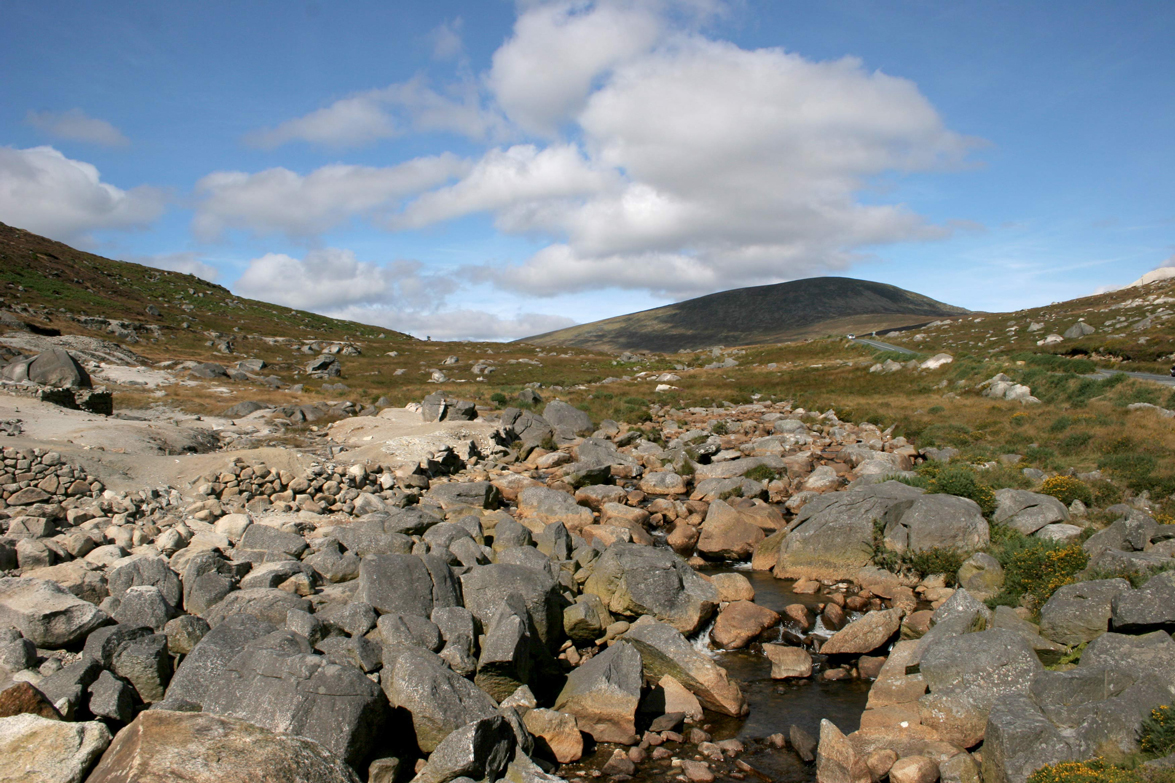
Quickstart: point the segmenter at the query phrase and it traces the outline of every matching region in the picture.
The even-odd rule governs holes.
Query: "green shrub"
[[[949,587],[955,585],[957,573],[968,555],[950,548],[934,548],[918,552],[906,552],[903,559],[910,569],[922,577],[934,574],[943,574]]]
[[[1060,433],[1064,431],[1073,424],[1073,420],[1068,416],[1062,416],[1054,420],[1047,430],[1051,433]]]
[[[1143,779],[1138,772],[1111,765],[1101,758],[1095,758],[1087,761],[1073,762],[1063,762],[1045,766],[1037,770],[1027,779],[1027,783],[1143,783]]]
[[[1043,494],[1049,495],[1057,499],[1067,506],[1071,505],[1074,500],[1079,500],[1084,504],[1088,506],[1093,504],[1093,492],[1089,486],[1077,478],[1069,476],[1053,476],[1046,479],[1042,484],[1039,491]]]
[[[766,482],[775,480],[778,476],[777,472],[773,469],[766,465],[760,464],[751,469],[744,474],[744,477],[752,480]]]
[[[981,480],[977,473],[972,468],[962,465],[927,462],[920,471],[920,476],[926,480],[925,487],[930,494],[950,494],[971,499],[979,505],[983,514],[989,517],[995,510],[996,505],[994,492],[990,486]]]
[[[929,408],[928,414],[935,415],[945,412],[945,408],[940,405],[936,405]]]
[[[1058,450],[1062,455],[1071,456],[1087,446],[1093,438],[1092,433],[1086,432],[1076,432],[1068,435],[1058,443]]]
[[[725,435],[729,433],[728,427],[725,421],[718,420],[713,422],[711,426],[711,433],[717,435]]]
[[[1152,710],[1149,716],[1143,720],[1139,735],[1141,749],[1145,752],[1159,756],[1165,756],[1175,751],[1175,712],[1169,705],[1163,705]]]
[[[1056,458],[1056,453],[1051,448],[1039,446],[1027,448],[1023,455],[1026,462],[1044,467],[1048,467],[1052,465]]]
[[[1090,486],[1093,496],[1095,505],[1104,508],[1121,502],[1123,495],[1122,489],[1110,481],[1103,479],[1098,479],[1090,482]]]
[[[506,396],[500,392],[496,392],[491,395],[490,400],[500,406],[504,405],[507,401]]]
[[[991,527],[993,544],[990,551],[1004,569],[1005,581],[1001,592],[990,605],[1019,605],[1026,598],[1033,609],[1039,609],[1058,588],[1076,582],[1077,574],[1087,567],[1089,556],[1079,544],[1064,545],[1026,536],[1003,524]]]

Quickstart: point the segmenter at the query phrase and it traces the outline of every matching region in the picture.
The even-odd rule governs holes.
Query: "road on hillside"
[[[1175,377],[1164,375],[1145,373],[1119,371],[1123,374],[1136,379],[1155,382],[1166,385],[1175,386]],[[1111,377],[1119,372],[1100,369],[1093,373],[1090,377],[1102,379]]]
[[[875,340],[862,338],[855,338],[851,341],[858,343],[880,350],[887,351],[892,351],[904,354],[914,355],[915,351],[902,347],[889,344]]]

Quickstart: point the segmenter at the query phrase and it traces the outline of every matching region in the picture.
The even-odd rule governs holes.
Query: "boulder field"
[[[764,777],[770,754],[796,754],[822,783],[881,780],[1021,783],[1042,764],[1136,751],[1138,726],[1148,712],[1175,694],[1175,577],[1161,572],[1137,589],[1124,579],[1095,579],[1062,587],[1031,619],[1024,609],[985,606],[1003,581],[1000,563],[982,551],[999,525],[1048,540],[1063,540],[1086,522],[1050,496],[1002,489],[989,519],[973,501],[896,482],[927,456],[888,431],[774,403],[679,410],[655,408],[653,424],[639,428],[603,421],[529,391],[528,405],[487,416],[492,436],[405,455],[343,446],[298,473],[225,454],[222,467],[171,487],[113,492],[53,451],[3,448],[0,480],[0,781],[372,781],[535,781],[660,774],[691,781]],[[721,716],[740,720],[754,701],[712,654],[736,648],[762,657],[775,680],[871,680],[867,707],[853,732],[823,720],[816,737],[790,722],[766,737],[716,739]],[[1174,536],[1141,509],[1122,508],[1120,518],[1084,541],[1093,568],[1171,566]],[[898,555],[950,549],[967,558],[957,574],[911,577],[874,566],[878,546]],[[795,598],[783,606],[758,604],[753,584],[739,568],[782,581]],[[418,409],[425,420],[468,421],[477,409],[433,395]],[[1081,644],[1080,662],[1055,665]]]

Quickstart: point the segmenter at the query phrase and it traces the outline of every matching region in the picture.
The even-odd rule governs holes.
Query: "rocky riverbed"
[[[1175,535],[1139,508],[1119,507],[1113,524],[1085,539],[1085,512],[1029,490],[1000,490],[995,511],[986,515],[974,501],[894,482],[928,457],[891,432],[778,403],[655,411],[645,427],[591,421],[581,410],[528,393],[528,405],[479,416],[473,405],[434,396],[410,410],[414,422],[453,421],[423,438],[387,430],[406,413],[351,417],[331,427],[312,457],[267,464],[256,452],[226,453],[170,486],[114,491],[60,453],[18,442],[3,450],[0,492],[0,781],[228,780],[397,781],[613,779],[776,780],[1021,783],[1041,764],[1137,750],[1138,725],[1150,709],[1175,695],[1174,578],[1162,572],[1137,589],[1124,579],[1092,579],[1063,587],[1034,616],[1025,608],[986,607],[1002,581],[1001,565],[983,551],[1000,525],[1043,540],[1083,540],[1093,570],[1162,569],[1174,564]],[[952,550],[968,557],[957,574],[901,575],[875,566],[878,547],[894,553]]]

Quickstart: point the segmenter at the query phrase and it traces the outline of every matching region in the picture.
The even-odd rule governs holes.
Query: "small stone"
[[[715,776],[707,763],[698,761],[682,761],[682,770],[688,780],[694,783],[711,783],[715,780]]]
[[[908,756],[897,761],[893,764],[889,772],[890,783],[934,783],[938,780],[939,772],[937,764],[930,758],[923,756]]]
[[[635,765],[629,758],[626,751],[622,749],[615,749],[610,759],[606,762],[602,768],[603,773],[610,776],[623,775],[631,776],[635,771]]]

